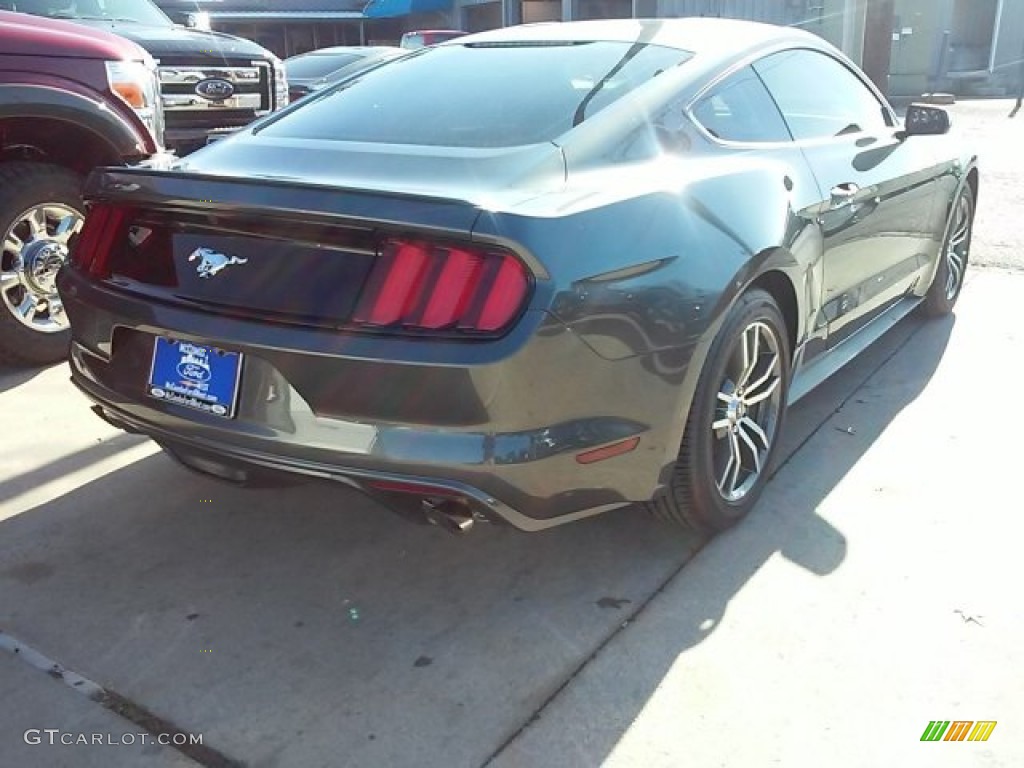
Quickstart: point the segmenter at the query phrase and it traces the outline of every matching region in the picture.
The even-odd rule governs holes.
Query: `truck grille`
[[[233,65],[180,65],[162,61],[159,70],[162,96],[168,131],[176,128],[209,129],[244,125],[273,109],[273,75],[269,62],[257,61]]]

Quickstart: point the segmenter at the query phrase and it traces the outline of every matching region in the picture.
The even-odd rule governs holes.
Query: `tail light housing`
[[[92,276],[101,278],[109,276],[109,267],[112,253],[120,237],[126,229],[131,209],[107,204],[95,204],[90,208],[81,231],[72,249],[71,256],[72,264]]]
[[[468,246],[442,245],[420,240],[388,239],[382,244],[379,256],[364,286],[353,316],[354,323],[383,329],[437,331],[495,334],[509,327],[522,310],[530,288],[530,277],[524,265],[511,253],[497,249],[481,249]]]

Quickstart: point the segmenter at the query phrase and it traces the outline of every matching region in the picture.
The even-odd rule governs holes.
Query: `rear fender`
[[[483,211],[472,232],[475,239],[523,251],[542,268],[532,308],[550,311],[605,359],[614,360],[691,347],[706,336],[743,291],[767,270],[783,271],[806,306],[799,315],[795,338],[803,339],[820,292],[821,240],[812,210],[795,211],[791,193],[781,181],[786,172],[773,163],[734,169],[717,158],[702,179],[698,163],[677,163],[677,178],[686,178],[685,184],[654,189],[636,184],[635,178],[651,178],[653,169],[632,167],[579,180],[565,191],[540,197],[511,211]],[[656,178],[673,178],[673,162],[660,160]]]
[[[484,211],[474,227],[473,238],[528,252],[545,270],[533,298],[533,308],[550,312],[601,357],[635,367],[630,389],[645,400],[637,419],[653,426],[644,443],[661,460],[651,478],[652,491],[670,481],[696,385],[712,344],[733,304],[761,275],[773,271],[784,273],[797,295],[797,339],[804,337],[820,292],[821,238],[812,214],[795,211],[779,165],[772,164],[724,173],[708,173],[703,179],[690,162],[675,166],[686,184],[654,190],[636,188],[637,169],[625,169],[621,175],[601,173],[590,187],[572,185],[563,193],[542,197],[513,211]],[[672,160],[661,164],[658,178],[672,178]],[[721,212],[736,212],[727,219]]]

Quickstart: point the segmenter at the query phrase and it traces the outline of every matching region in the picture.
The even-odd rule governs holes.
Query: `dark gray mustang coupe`
[[[349,79],[164,169],[106,169],[93,175],[86,195],[92,207],[58,285],[73,328],[72,378],[111,424],[150,436],[189,468],[238,482],[296,475],[331,478],[457,530],[488,518],[533,531],[638,501],[665,518],[713,530],[729,526],[751,509],[766,481],[788,407],[917,306],[934,315],[951,311],[963,284],[979,182],[974,160],[951,140],[945,111],[913,106],[902,124],[877,89],[835,48],[803,31],[734,21],[681,19],[531,25],[457,38]]]

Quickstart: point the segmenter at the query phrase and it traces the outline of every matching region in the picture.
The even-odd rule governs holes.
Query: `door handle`
[[[834,209],[841,208],[851,204],[860,191],[860,187],[856,184],[851,182],[847,182],[834,186],[830,192],[831,206]]]

